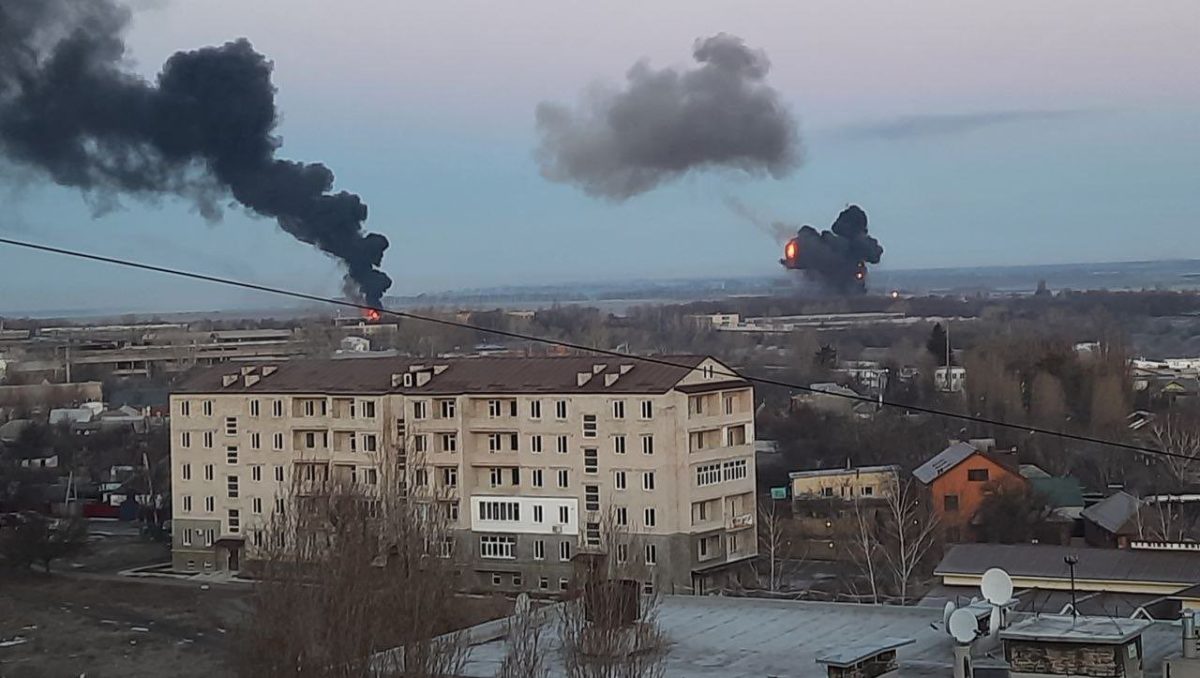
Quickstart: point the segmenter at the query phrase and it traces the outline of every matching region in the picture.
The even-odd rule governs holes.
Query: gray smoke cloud
[[[379,269],[388,240],[363,228],[368,209],[356,194],[333,190],[334,175],[326,165],[278,159],[275,154],[282,141],[274,134],[278,121],[271,63],[244,39],[172,55],[152,83],[130,71],[123,39],[131,11],[111,0],[0,0],[0,154],[17,165],[33,168],[59,185],[77,188],[102,205],[116,205],[116,196],[127,195],[149,200],[168,194],[190,198],[207,219],[220,217],[219,201],[229,195],[254,213],[275,219],[284,232],[339,259],[346,266],[349,289],[355,296],[377,306],[392,280]]]
[[[748,48],[741,39],[724,33],[696,41],[692,54],[698,65],[684,70],[652,68],[641,60],[627,72],[624,89],[597,89],[574,109],[545,101],[536,108],[536,122],[541,141],[535,153],[544,178],[574,184],[590,195],[620,201],[647,191],[696,169],[731,168],[751,174],[783,178],[801,163],[801,154],[796,122],[778,92],[764,82],[771,65],[763,51]]]

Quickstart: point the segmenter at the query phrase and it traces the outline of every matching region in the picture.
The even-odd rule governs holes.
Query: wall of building
[[[896,471],[862,471],[858,469],[851,469],[837,473],[795,477],[791,477],[792,495],[796,500],[829,497],[851,500],[856,497],[880,498],[888,495],[896,482]],[[865,494],[863,488],[869,488]]]
[[[975,453],[933,481],[930,486],[931,498],[941,524],[947,531],[947,539],[951,541],[969,540],[971,532],[969,522],[976,512],[990,488],[996,483],[1024,484],[1024,479],[982,453]],[[957,510],[948,509],[948,497],[956,497]],[[982,479],[972,479],[974,473],[987,473]]]

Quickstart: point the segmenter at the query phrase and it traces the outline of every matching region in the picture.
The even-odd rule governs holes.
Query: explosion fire
[[[380,313],[377,309],[370,308],[362,310],[362,316],[366,321],[374,323],[379,321],[381,317]]]
[[[784,258],[779,261],[787,269],[804,271],[806,276],[842,293],[865,293],[868,272],[867,265],[880,262],[883,251],[877,240],[868,234],[866,213],[857,206],[851,205],[841,212],[829,231],[819,231],[807,225],[800,228],[796,236],[786,242],[784,249]]]

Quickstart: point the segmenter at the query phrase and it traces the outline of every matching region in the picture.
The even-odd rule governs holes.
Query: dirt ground
[[[143,676],[218,676],[232,673],[226,661],[230,643],[230,631],[244,612],[245,589],[214,587],[203,591],[197,583],[184,585],[121,581],[114,577],[95,579],[72,576],[9,575],[0,580],[0,678]],[[25,639],[23,643],[4,646],[15,638]]]

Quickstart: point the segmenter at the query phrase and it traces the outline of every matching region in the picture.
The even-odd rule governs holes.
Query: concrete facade
[[[451,360],[421,365],[405,359],[379,358],[333,361],[290,361],[277,366],[217,367],[185,383],[171,398],[172,468],[175,526],[173,566],[178,570],[227,569],[231,560],[220,549],[242,540],[248,559],[264,538],[262,528],[285,489],[338,476],[371,487],[398,476],[407,495],[445,511],[457,533],[452,557],[461,564],[464,586],[469,589],[555,591],[567,585],[577,555],[606,549],[604,534],[617,531],[631,539],[622,555],[646,573],[644,583],[668,592],[708,591],[721,585],[736,567],[756,556],[753,391],[747,382],[728,378],[729,370],[712,358],[689,357],[689,367],[671,370],[610,359],[552,358],[499,358]]]

